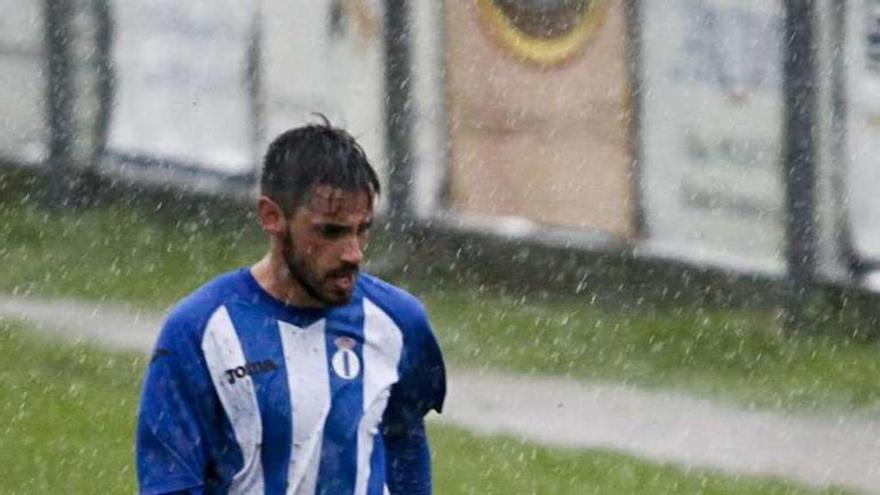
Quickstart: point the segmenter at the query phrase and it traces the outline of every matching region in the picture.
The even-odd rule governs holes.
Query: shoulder
[[[365,300],[371,302],[392,320],[402,335],[403,348],[398,366],[399,380],[394,386],[389,402],[389,407],[384,417],[386,424],[394,424],[415,425],[431,408],[441,412],[445,395],[445,366],[440,347],[430,325],[424,305],[419,299],[402,289],[370,275],[363,275],[361,285]]]
[[[403,289],[369,274],[363,273],[359,276],[359,284],[365,299],[371,302],[384,312],[404,330],[412,330],[427,329],[428,325],[427,312],[422,302],[416,297]]]
[[[188,341],[197,344],[201,339],[208,322],[218,309],[229,301],[237,293],[241,278],[241,269],[217,276],[178,302],[170,311],[163,326],[159,339],[166,342],[172,341],[180,343]]]

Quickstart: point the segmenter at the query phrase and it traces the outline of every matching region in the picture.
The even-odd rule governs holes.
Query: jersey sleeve
[[[446,391],[445,368],[441,351],[423,309],[419,306],[417,317],[404,333],[404,349],[400,369],[400,379],[392,389],[388,407],[383,421],[387,460],[386,475],[387,484],[391,495],[430,495],[432,491],[432,481],[430,451],[423,417],[432,410],[442,412]]]
[[[391,495],[430,495],[432,491],[431,458],[427,437],[423,421],[419,421],[416,425],[411,425],[403,434],[387,436],[385,440],[387,460],[386,481]]]
[[[136,450],[138,477],[141,494],[202,493],[207,459],[207,442],[202,429],[214,409],[216,400],[210,389],[210,379],[197,342],[184,319],[172,316],[163,327],[145,376],[136,433]]]
[[[424,310],[420,307],[416,317],[404,333],[404,348],[400,368],[400,380],[393,386],[383,421],[387,433],[392,434],[420,425],[424,416],[431,410],[442,412],[446,391],[446,373],[441,351]]]

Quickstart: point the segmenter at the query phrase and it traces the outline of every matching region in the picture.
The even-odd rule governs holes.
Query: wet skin
[[[286,220],[287,224],[281,243],[282,255],[291,279],[304,293],[303,305],[314,306],[329,306],[346,304],[351,299],[360,265],[363,260],[373,216],[373,197],[368,191],[346,191],[322,185],[316,187],[305,204],[295,209],[294,213]]]

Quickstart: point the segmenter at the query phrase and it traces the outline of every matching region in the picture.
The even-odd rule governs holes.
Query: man
[[[270,146],[265,157],[258,208],[259,222],[271,241],[267,255],[254,265],[218,277],[183,300],[169,316],[161,332],[145,380],[137,429],[137,465],[141,494],[233,494],[411,495],[431,493],[430,459],[423,417],[430,409],[441,410],[445,392],[444,363],[422,306],[414,297],[359,270],[370,229],[379,182],[362,149],[349,134],[326,123],[283,132]]]

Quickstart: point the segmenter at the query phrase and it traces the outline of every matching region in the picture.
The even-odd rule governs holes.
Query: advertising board
[[[735,270],[781,275],[785,269],[784,183],[781,156],[783,117],[781,38],[783,14],[781,1],[753,0],[645,0],[640,2],[642,114],[640,118],[641,157],[639,190],[646,231],[645,249],[653,254],[710,264]]]
[[[171,0],[115,0],[112,5],[114,20],[113,64],[115,81],[113,112],[107,146],[108,154],[126,162],[205,170],[224,175],[252,174],[254,167],[254,129],[256,124],[253,109],[252,72],[248,54],[256,36],[257,11],[254,3],[234,0],[190,0],[183,2]]]
[[[46,64],[43,45],[44,22],[43,17],[43,2],[35,0],[0,0],[0,76],[0,158],[30,163],[42,161],[47,154],[48,126],[46,103]]]

